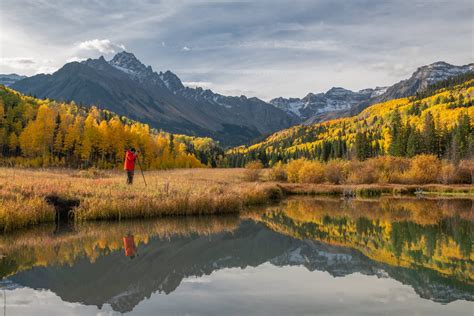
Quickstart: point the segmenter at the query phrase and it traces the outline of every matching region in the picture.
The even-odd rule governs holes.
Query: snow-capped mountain
[[[95,105],[149,124],[153,127],[175,133],[212,137],[229,146],[239,145],[299,123],[309,124],[335,118],[356,115],[372,104],[392,99],[414,95],[433,83],[474,70],[474,64],[455,66],[442,61],[418,68],[409,79],[400,82],[390,87],[381,87],[365,89],[356,92],[339,87],[334,87],[324,93],[310,93],[302,98],[275,98],[268,103],[255,97],[249,98],[245,96],[225,96],[207,89],[186,87],[177,75],[170,71],[156,72],[150,66],[146,66],[131,53],[123,51],[117,54],[108,62],[102,57],[79,62],[68,63],[51,75],[41,74],[18,80],[16,75],[5,76],[6,84],[21,92],[43,98],[72,101],[86,105]]]
[[[325,93],[309,94],[302,99],[296,98],[284,98],[280,97],[271,100],[270,103],[292,115],[299,117],[305,124],[309,124],[322,121],[333,118],[356,115],[371,104],[414,95],[419,92],[425,89],[430,85],[465,73],[474,71],[474,64],[459,66],[452,65],[445,62],[437,62],[432,64],[420,67],[414,72],[410,78],[399,82],[389,87],[380,87],[365,89],[355,92],[342,88],[336,87],[329,90]]]
[[[462,66],[452,65],[442,61],[420,67],[415,71],[409,79],[401,81],[398,83],[388,88],[386,92],[381,96],[380,100],[386,100],[413,95],[427,88],[428,86],[440,81],[469,72],[474,72],[474,63]]]
[[[444,80],[470,72],[474,72],[474,63],[461,66],[452,65],[442,61],[420,67],[415,71],[409,79],[403,80],[387,88],[385,92],[375,97],[352,108],[346,115],[355,115],[359,113],[371,104],[387,101],[393,99],[401,98],[411,96],[426,89],[428,86]]]
[[[339,87],[334,87],[324,93],[320,93],[316,94],[310,93],[301,99],[297,98],[292,98],[286,99],[282,97],[270,100],[270,103],[279,108],[287,112],[297,116],[304,121],[310,120],[316,116],[327,112],[342,111],[347,110],[361,103],[384,93],[386,89],[385,87],[378,87],[374,89],[366,89],[355,92]]]
[[[125,52],[120,52],[109,63],[109,64],[131,76],[135,80],[143,84],[157,84],[167,89],[175,95],[183,97],[192,102],[204,102],[224,107],[229,109],[239,105],[237,104],[243,101],[251,100],[263,102],[263,101],[256,98],[248,98],[244,96],[236,97],[230,97],[215,93],[209,89],[204,89],[199,87],[195,88],[185,87],[180,79],[177,75],[170,71],[156,73],[150,66],[147,67],[143,64],[131,53]]]

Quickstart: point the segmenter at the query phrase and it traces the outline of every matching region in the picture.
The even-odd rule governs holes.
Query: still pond
[[[442,199],[386,198],[375,200],[345,200],[321,197],[289,199],[278,205],[249,210],[237,216],[170,218],[143,221],[99,222],[70,225],[47,225],[0,236],[0,315],[218,315],[472,315],[474,308],[474,203],[472,199]]]

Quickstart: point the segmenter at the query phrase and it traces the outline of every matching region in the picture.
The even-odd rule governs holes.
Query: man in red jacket
[[[136,160],[138,155],[135,150],[134,148],[129,148],[131,149],[127,150],[125,154],[124,169],[127,173],[127,184],[131,185],[133,182],[135,164],[135,160]]]

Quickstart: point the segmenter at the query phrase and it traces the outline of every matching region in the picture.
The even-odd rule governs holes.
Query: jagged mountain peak
[[[380,95],[381,96],[374,101],[379,102],[397,98],[405,97],[416,94],[434,83],[448,79],[448,78],[457,76],[465,73],[474,71],[474,63],[460,66],[452,65],[443,61],[439,61],[434,63],[420,67],[414,72],[410,78],[403,80],[388,88],[386,92]]]
[[[105,62],[106,63],[105,57],[101,56],[100,57],[96,59],[92,58],[89,58],[85,60],[81,61],[81,63],[88,65],[88,64],[95,63],[101,63]]]
[[[184,89],[184,86],[178,76],[169,70],[165,71],[167,72],[160,72],[159,76],[160,78],[165,84],[167,88],[174,92]]]
[[[473,63],[461,66],[453,65],[443,61],[439,61],[434,63],[420,67],[413,73],[410,79],[415,78],[426,78],[428,84],[434,83],[434,82],[446,79],[449,77],[461,74],[470,71],[474,71],[474,65]]]
[[[227,145],[239,145],[299,122],[296,118],[259,99],[242,97],[231,97],[218,94],[209,90],[186,88],[176,74],[170,71],[156,73],[150,66],[146,66],[131,53],[124,51],[117,54],[108,62],[102,57],[79,62],[68,63],[51,75],[36,75],[13,83],[13,88],[24,93],[34,94],[40,97],[62,100],[71,100],[87,105],[95,105],[161,129],[174,133],[212,137]]]
[[[136,57],[133,53],[123,51],[116,54],[109,63],[113,66],[127,73],[134,74],[138,74],[146,72],[150,69],[152,72],[151,66],[147,67],[139,60]]]
[[[356,92],[340,87],[333,87],[326,92],[317,94],[309,93],[302,99],[296,98],[274,98],[269,102],[275,106],[285,111],[290,114],[295,114],[306,123],[312,123],[338,117],[357,114],[371,104],[414,95],[431,85],[437,82],[469,72],[474,72],[474,63],[460,66],[453,65],[443,61],[439,61],[419,67],[410,77],[390,87],[380,87],[363,89]]]
[[[311,92],[307,94],[303,99],[310,99],[319,94],[316,94]],[[290,98],[290,100],[297,100],[297,98]]]
[[[92,68],[94,68],[98,70],[103,70],[109,65],[108,63],[103,56],[100,56],[100,57],[96,59],[92,59],[90,58],[86,60],[81,62],[81,63],[86,65]],[[61,70],[60,68],[59,72]]]
[[[359,92],[355,92],[341,87],[333,87],[324,93],[309,93],[301,99],[299,98],[276,98],[270,101],[270,103],[290,114],[298,116],[301,120],[305,121],[326,112],[346,110],[358,103],[367,99],[372,95],[373,89],[366,89]]]

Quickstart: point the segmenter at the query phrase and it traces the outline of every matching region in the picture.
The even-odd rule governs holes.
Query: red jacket
[[[137,157],[137,154],[135,154],[129,150],[126,151],[126,152],[124,164],[124,170],[128,170],[133,171],[135,167],[135,161]]]
[[[128,236],[123,237],[124,246],[125,252],[125,254],[127,257],[136,255],[136,246],[134,240],[134,236],[132,235]]]

